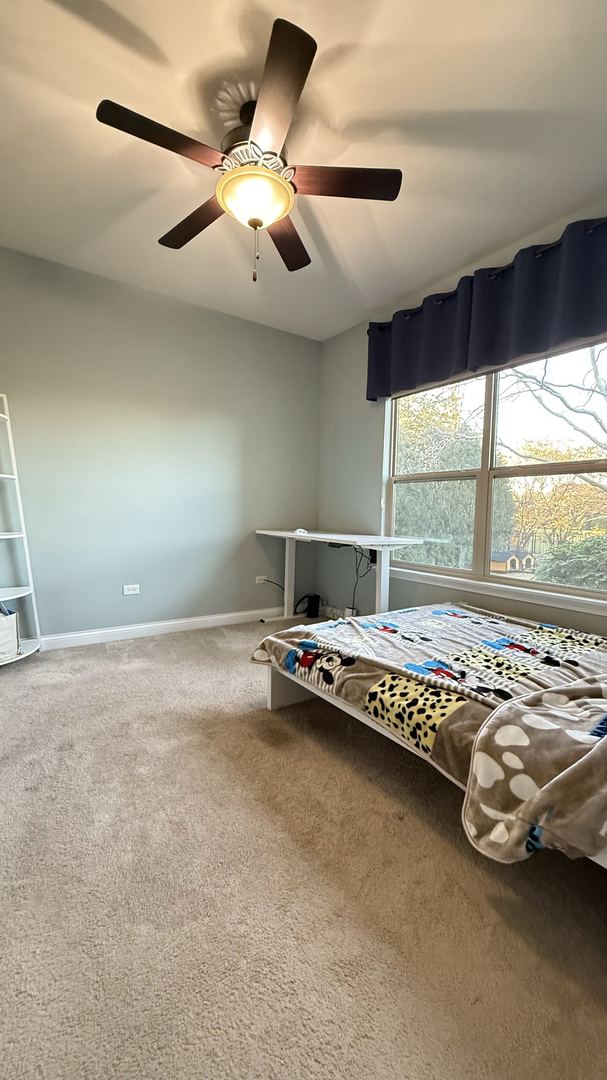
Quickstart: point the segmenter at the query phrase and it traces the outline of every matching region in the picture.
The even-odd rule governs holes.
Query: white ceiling
[[[290,0],[268,9],[240,0],[20,0],[0,12],[0,95],[2,102],[0,193],[0,244],[261,323],[323,340],[365,319],[487,253],[496,250],[604,196],[607,209],[607,66],[605,59],[607,4],[600,0]],[[259,80],[273,18],[279,15],[299,24],[316,38],[320,47],[287,144],[290,163],[400,167],[405,178],[396,204],[299,197],[293,217],[313,258],[310,267],[289,275],[266,235],[258,284],[250,282],[251,235],[225,217],[180,252],[159,247],[156,239],[214,191],[214,173],[95,122],[97,102],[105,96],[217,146],[224,130],[215,97],[221,85]]]

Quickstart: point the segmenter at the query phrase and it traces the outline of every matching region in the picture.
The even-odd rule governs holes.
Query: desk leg
[[[389,611],[390,553],[390,549],[386,548],[377,549],[375,601],[375,612],[378,613]]]
[[[285,541],[285,563],[284,586],[284,616],[288,618],[292,617],[294,613],[295,566],[296,550],[296,540],[288,537]]]

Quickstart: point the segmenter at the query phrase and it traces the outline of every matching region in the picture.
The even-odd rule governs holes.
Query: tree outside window
[[[492,575],[607,593],[607,344],[594,346],[461,383],[408,395],[395,401],[392,497],[393,530],[397,534],[416,534],[429,538],[414,554],[423,566],[453,568],[465,574]],[[411,559],[411,548],[394,553],[399,560]]]

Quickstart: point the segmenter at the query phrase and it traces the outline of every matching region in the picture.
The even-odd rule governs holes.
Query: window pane
[[[436,472],[475,468],[480,467],[484,405],[485,377],[422,392],[398,399],[396,409],[396,453],[395,472],[400,474],[428,471]]]
[[[493,517],[491,571],[509,577],[584,588],[594,591],[607,591],[607,472],[585,474],[495,479],[493,490]]]
[[[476,481],[472,479],[456,480],[408,482],[394,484],[394,533],[398,536],[424,537],[431,538],[422,545],[408,546],[395,551],[392,556],[397,560],[427,565],[467,569],[472,568],[472,561]]]
[[[498,388],[498,414],[496,452],[496,464],[501,465],[572,460],[594,460],[607,457],[607,344],[535,362],[500,374]]]

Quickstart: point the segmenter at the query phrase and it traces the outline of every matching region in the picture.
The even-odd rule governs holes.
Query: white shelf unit
[[[21,587],[13,586],[15,587],[4,588],[0,588],[0,602],[4,602],[15,599],[27,596],[33,593],[33,586],[25,586]]]
[[[14,501],[18,518],[18,531],[0,531],[0,542],[5,541],[18,541],[22,548],[22,564],[25,570],[25,580],[21,585],[5,586],[0,585],[0,601],[6,603],[12,600],[24,599],[29,606],[32,626],[35,632],[35,638],[21,638],[18,652],[12,656],[0,658],[0,666],[12,663],[31,655],[40,649],[41,641],[40,629],[23,508],[16,461],[7,396],[0,393],[0,443],[8,453],[8,464],[10,471],[0,473],[0,485],[11,485],[14,490]],[[0,506],[5,505],[2,499]],[[3,524],[0,519],[0,530]]]

